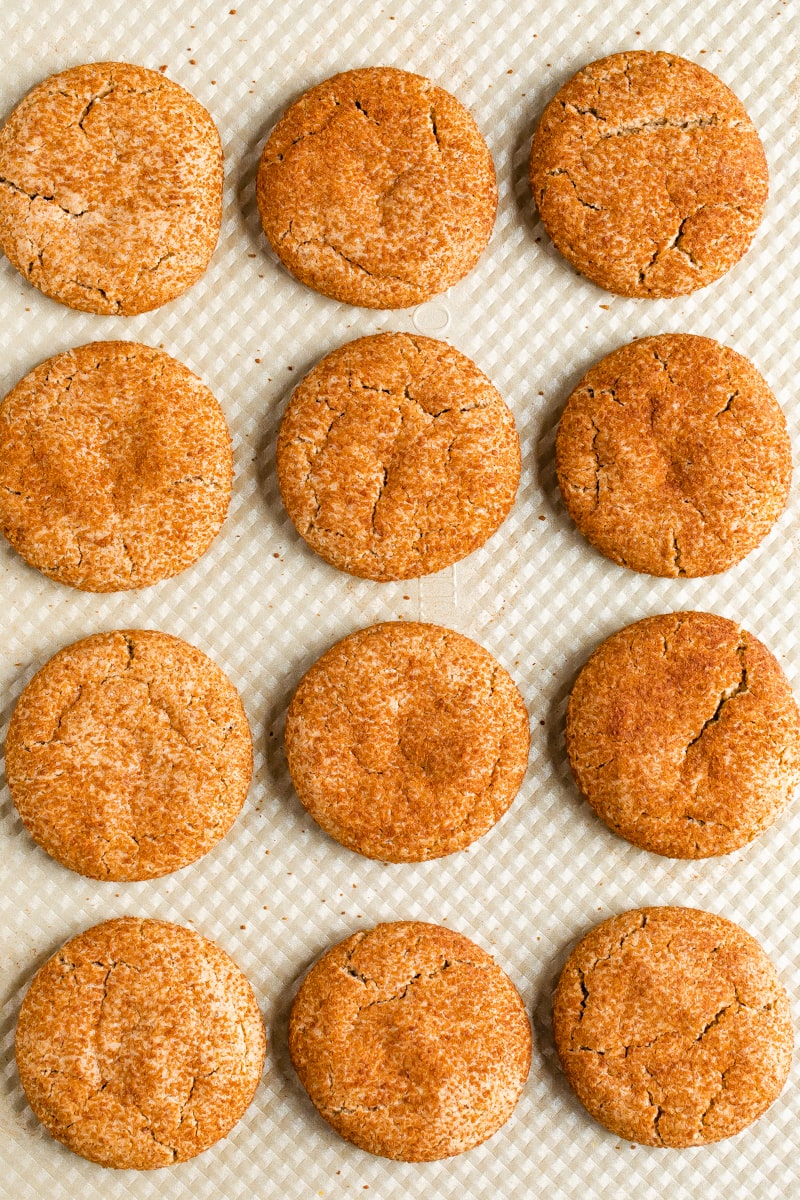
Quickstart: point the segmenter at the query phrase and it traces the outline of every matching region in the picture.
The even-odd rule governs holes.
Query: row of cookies
[[[182,640],[153,630],[128,630],[94,635],[61,650],[29,681],[12,714],[6,745],[6,775],[19,815],[37,843],[62,864],[94,879],[122,881],[159,877],[195,861],[226,835],[245,802],[252,776],[252,740],[246,716],[234,684],[205,654]],[[383,862],[419,862],[461,851],[492,828],[511,806],[525,775],[530,743],[527,707],[509,674],[483,647],[453,630],[404,620],[384,623],[353,633],[329,649],[302,677],[288,709],[285,734],[286,757],[297,796],[323,830],[351,850]],[[597,814],[617,833],[644,849],[674,858],[701,858],[729,853],[750,843],[778,818],[800,781],[800,714],[782,669],[763,643],[731,621],[708,613],[682,612],[647,618],[609,637],[588,659],[572,688],[567,715],[566,746],[576,783]]]
[[[129,342],[98,342],[53,357],[29,372],[0,404],[0,530],[29,563],[62,582],[94,592],[145,587],[187,568],[206,550],[224,522],[233,485],[230,436],[220,405],[196,376],[164,352]],[[466,356],[442,341],[397,333],[362,337],[327,354],[295,389],[281,423],[276,452],[277,476],[285,507],[299,533],[316,552],[341,570],[375,580],[411,579],[448,567],[479,547],[498,529],[513,505],[521,470],[520,445],[512,414],[493,385]],[[658,576],[700,576],[725,571],[761,542],[785,506],[791,478],[791,450],[783,412],[762,376],[746,358],[708,338],[681,333],[639,339],[611,353],[588,371],[568,400],[557,431],[556,466],[562,496],[578,527],[596,547],[619,564]]]
[[[221,224],[223,173],[221,139],[211,116],[190,94],[163,75],[131,64],[108,62],[73,67],[40,83],[19,103],[0,132],[0,245],[14,266],[42,292],[77,309],[124,316],[150,310],[179,296],[204,273],[213,252]],[[533,141],[530,168],[533,197],[557,249],[588,278],[619,295],[666,298],[691,292],[720,278],[746,251],[761,220],[768,189],[767,164],[758,134],[739,100],[714,74],[676,55],[640,51],[612,55],[579,71],[546,106]],[[469,112],[450,93],[407,71],[384,67],[348,71],[320,83],[291,105],[272,131],[261,154],[256,190],[262,226],[280,261],[302,282],[340,301],[377,309],[416,305],[447,289],[472,269],[491,237],[497,205],[496,172],[486,143]]]
[[[260,1009],[250,983],[224,951],[192,930],[153,919],[124,917],[102,923],[69,940],[36,974],[23,999],[15,1039],[20,1078],[33,1109],[50,1133],[74,1152],[108,1167],[150,1169],[190,1159],[230,1132],[252,1101],[265,1065],[266,1041]],[[554,999],[554,1032],[563,1070],[588,1112],[619,1136],[649,1145],[679,1147],[707,1144],[736,1134],[760,1116],[782,1090],[791,1062],[793,1036],[787,996],[772,964],[756,941],[738,925],[703,910],[666,907],[630,911],[603,922],[580,939],[563,968]],[[288,1035],[291,1062],[317,1110],[345,1140],[373,1154],[413,1162],[437,1160],[467,1151],[496,1133],[512,1114],[525,1085],[531,1061],[531,1026],[522,999],[508,976],[480,946],[450,929],[420,922],[394,922],[354,934],[328,950],[308,971],[292,1003]]]

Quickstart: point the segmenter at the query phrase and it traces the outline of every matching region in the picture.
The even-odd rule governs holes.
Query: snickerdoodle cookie
[[[513,416],[496,389],[470,359],[446,343],[426,337],[391,332],[360,338],[329,353],[296,388],[282,421],[277,444],[277,475],[284,504],[300,535],[329,563],[352,574],[381,581],[413,578],[441,570],[476,550],[498,529],[513,505],[520,475],[520,447]]]
[[[447,289],[473,268],[491,236],[497,204],[495,171],[489,150],[471,115],[452,95],[420,76],[390,67],[356,69],[336,75],[308,91],[287,110],[270,135],[262,153],[257,180],[257,200],[264,232],[282,263],[300,281],[326,295],[354,305],[383,309],[416,305]]]
[[[489,830],[510,807],[525,773],[530,742],[528,717],[522,697],[505,669],[479,644],[447,628],[414,622],[389,622],[367,628],[340,641],[325,653],[304,676],[292,700],[287,717],[285,739],[289,768],[299,799],[325,831],[347,847],[369,857],[394,862],[422,861],[460,851]]]
[[[12,716],[6,744],[6,772],[11,793],[21,818],[36,841],[60,863],[89,877],[112,880],[138,880],[162,875],[191,863],[212,848],[228,831],[244,803],[252,773],[252,746],[248,723],[237,691],[222,670],[198,649],[177,638],[149,629],[97,634],[64,648],[44,665],[23,691]]]
[[[760,641],[728,619],[701,612],[679,612],[648,618],[623,629],[604,642],[587,661],[574,684],[568,707],[566,734],[568,754],[578,786],[599,816],[618,834],[645,849],[676,858],[699,858],[729,853],[754,839],[776,820],[800,781],[800,715],[783,670]]]
[[[675,907],[657,907],[631,911],[602,922],[581,939],[563,969],[554,1000],[554,1034],[563,1069],[578,1098],[596,1120],[625,1140],[656,1146],[683,1147],[706,1144],[737,1134],[763,1114],[781,1092],[792,1058],[793,1032],[787,996],[771,962],[754,938],[733,922],[705,911]]]
[[[761,141],[741,102],[716,76],[694,63],[663,52],[634,51],[615,54],[586,66],[561,88],[545,109],[532,143],[530,170],[533,195],[544,225],[559,251],[583,274],[604,289],[630,297],[669,297],[689,293],[718,279],[746,252],[762,218],[768,190],[768,169]]]
[[[105,592],[144,587],[172,576],[194,563],[208,548],[225,519],[231,494],[232,458],[230,434],[218,402],[197,376],[163,351],[128,341],[90,343],[51,358],[27,374],[0,403],[0,530],[29,564],[57,581],[88,591]]]
[[[266,1047],[264,1026],[251,985],[226,952],[191,930],[158,920],[124,917],[99,924],[67,942],[36,974],[22,1003],[16,1034],[16,1056],[22,1085],[35,1114],[51,1134],[77,1154],[102,1165],[124,1169],[152,1169],[194,1157],[226,1135],[243,1115],[254,1096],[263,1069]]]
[[[720,573],[737,563],[761,542],[785,507],[791,479],[791,448],[784,414],[763,377],[745,357],[711,339],[687,334],[666,334],[634,341],[609,354],[588,371],[568,400],[559,425],[556,447],[556,467],[560,489],[569,513],[585,537],[608,558],[634,570],[658,576],[702,576]]]
[[[486,952],[465,937],[440,926],[417,922],[396,922],[353,935],[327,951],[305,977],[291,1009],[288,1046],[297,1074],[319,1112],[343,1138],[374,1154],[405,1161],[432,1161],[459,1154],[485,1141],[509,1119],[521,1094],[531,1063],[531,1031],[523,1002],[510,979]]]
[[[130,315],[153,309],[180,295],[202,275],[213,252],[221,224],[223,170],[220,137],[210,114],[186,91],[160,73],[127,63],[103,62],[72,67],[43,81],[20,102],[0,132],[0,246],[16,269],[45,294],[74,308],[97,313]]]

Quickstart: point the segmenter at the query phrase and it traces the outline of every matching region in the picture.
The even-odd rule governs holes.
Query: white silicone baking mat
[[[558,498],[552,464],[556,419],[573,385],[596,358],[636,336],[674,330],[709,334],[753,358],[785,408],[796,453],[800,448],[800,224],[797,217],[798,0],[653,0],[649,6],[620,0],[329,0],[318,5],[261,0],[4,0],[0,22],[0,117],[47,74],[89,60],[122,59],[165,70],[206,104],[221,129],[227,162],[222,238],[208,272],[185,296],[158,311],[128,320],[79,314],[43,297],[0,260],[0,395],[43,358],[89,340],[124,337],[162,346],[202,376],[221,401],[235,438],[236,482],[230,516],[209,554],[178,578],[139,592],[96,597],[48,581],[0,544],[0,738],[23,685],[60,646],[96,631],[143,625],[182,635],[216,658],[241,690],[256,741],[255,778],[244,811],[226,841],[195,865],[156,882],[124,885],[88,881],[56,865],[28,838],[0,777],[0,964],[2,968],[0,1194],[8,1200],[150,1198],[305,1200],[309,1197],[495,1197],[782,1198],[800,1195],[800,1105],[797,1071],[768,1115],[740,1137],[711,1147],[671,1152],[622,1144],[587,1117],[560,1076],[552,1044],[549,1000],[555,976],[575,938],[600,918],[646,903],[705,907],[739,921],[759,939],[778,966],[800,1021],[800,802],[751,848],[720,860],[679,863],[641,852],[609,833],[572,785],[562,743],[565,697],[579,665],[604,636],[642,615],[698,606],[740,621],[770,646],[800,693],[800,472],[787,511],[766,541],[737,568],[712,580],[656,580],[618,568],[590,549],[570,523]],[[18,1002],[34,971],[65,939],[101,919],[126,913],[156,916],[192,925],[228,950],[248,975],[261,1002],[271,1047],[255,1102],[229,1138],[192,1162],[149,1173],[110,1171],[85,1162],[49,1138],[26,1105],[12,1057]],[[523,481],[513,514],[488,546],[451,570],[418,582],[383,585],[347,577],[316,558],[298,538],[281,508],[273,466],[276,427],[292,386],[322,354],[358,334],[395,329],[442,334],[493,378],[515,413],[524,449]],[[466,852],[423,865],[386,866],[364,860],[325,837],[306,816],[289,785],[282,748],[284,708],[303,671],[336,639],[375,620],[400,617],[439,620],[479,640],[511,670],[529,705],[533,735],[530,768],[518,799],[496,829]],[[708,66],[736,90],[762,134],[771,170],[771,195],[763,225],[747,258],[715,285],[683,300],[638,302],[607,295],[577,276],[554,251],[532,211],[526,168],[531,133],[546,99],[584,62],[629,47],[673,50]],[[477,268],[447,295],[418,309],[379,313],[342,306],[303,287],[279,268],[260,233],[252,186],[259,150],[276,117],[307,87],[344,68],[388,63],[427,75],[466,102],[487,138],[497,167],[500,202],[494,237]],[[512,1121],[487,1144],[454,1160],[422,1165],[390,1163],[347,1146],[318,1118],[293,1075],[285,1045],[287,1007],[297,978],[324,948],[359,928],[401,917],[443,922],[491,950],[519,987],[534,1021],[535,1046],[530,1079]]]

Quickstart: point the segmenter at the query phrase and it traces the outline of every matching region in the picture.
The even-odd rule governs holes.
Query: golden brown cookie
[[[9,787],[20,816],[37,843],[62,864],[85,875],[105,880],[138,880],[160,876],[191,863],[211,849],[228,831],[245,801],[252,773],[252,744],[247,720],[238,693],[223,671],[201,651],[177,638],[148,629],[97,634],[62,649],[42,667],[23,691],[11,719],[6,745],[6,770]]]
[[[289,1024],[289,1051],[297,1073],[316,1108],[342,1137],[370,1153],[405,1161],[433,1161],[461,1153],[485,1141],[511,1117],[527,1077],[531,1058],[531,1031],[524,1005],[512,982],[488,954],[467,938],[440,926],[417,922],[396,922],[359,932],[327,951],[306,976],[293,1004]]]
[[[588,660],[575,682],[568,706],[566,735],[568,754],[577,784],[595,811],[614,831],[641,848],[675,858],[700,858],[730,853],[753,840],[776,820],[800,782],[800,714],[783,671],[763,643],[728,619],[701,612],[680,612],[651,617],[624,628],[604,642]]]
[[[729,88],[710,72],[673,54],[637,51],[615,54],[586,66],[564,85],[546,107],[533,140],[530,163],[531,186],[543,223],[559,251],[583,274],[606,290],[632,297],[670,297],[685,294],[710,284],[731,268],[747,250],[760,223],[768,192],[768,169],[761,141],[743,106]]]
[[[530,741],[528,715],[519,691],[503,667],[479,644],[447,628],[414,622],[388,622],[359,631],[331,647],[302,678],[287,714],[285,741],[288,764],[299,799],[326,832],[347,847],[371,858],[394,862],[424,861],[463,849],[492,828],[512,803],[525,773]]]
[[[763,1114],[780,1093],[792,1062],[793,1032],[787,996],[770,961],[755,939],[733,922],[704,911],[674,906],[633,910],[596,925],[575,947],[561,974],[554,1001],[554,1034],[562,1067],[577,1096],[592,1116],[620,1138],[648,1145],[680,1147],[708,1144],[737,1134]]]
[[[452,95],[420,76],[390,67],[357,69],[338,74],[308,91],[288,109],[269,136],[261,156],[256,193],[263,229],[283,265],[302,282],[326,295],[351,304],[380,309],[404,307],[424,302],[461,279],[476,263],[491,236],[497,204],[495,171],[489,150],[471,115]]]
[[[0,530],[27,562],[55,580],[87,591],[104,592],[144,587],[174,575],[191,565],[206,551],[225,520],[231,494],[232,472],[231,440],[220,405],[198,377],[166,353],[131,341],[86,344],[45,361],[25,376],[0,403]]]
[[[520,447],[513,416],[492,384],[467,357],[444,342],[425,337],[391,333],[362,337],[327,354],[296,388],[284,416],[277,443],[277,474],[284,505],[299,533],[327,562],[352,574],[381,581],[413,578],[441,570],[479,548],[498,529],[512,507],[520,477]]]
[[[204,273],[215,247],[221,223],[223,170],[220,137],[211,116],[187,91],[158,72],[127,63],[105,62],[74,66],[40,83],[17,106],[0,132],[0,246],[16,269],[45,294],[76,309],[97,313],[130,315],[153,309],[179,296]]]
[[[195,1157],[227,1134],[243,1115],[254,1096],[263,1069],[266,1047],[264,1025],[251,985],[226,952],[193,931],[164,921],[126,917],[101,923],[70,940],[36,974],[22,1003],[16,1034],[16,1056],[21,1082],[34,1112],[52,1136],[83,1157],[107,1167],[144,1170]]]
[[[658,576],[702,576],[720,573],[737,563],[761,542],[785,507],[791,480],[791,448],[783,412],[762,376],[746,358],[711,339],[687,334],[667,334],[639,339],[609,354],[588,371],[568,400],[559,425],[556,446],[556,467],[560,489],[570,515],[586,538],[607,557],[634,570]]]

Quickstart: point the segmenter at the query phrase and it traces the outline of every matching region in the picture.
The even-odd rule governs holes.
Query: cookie
[[[191,930],[159,920],[124,917],[99,924],[70,940],[37,972],[22,1002],[16,1034],[16,1056],[20,1079],[32,1109],[51,1135],[77,1154],[106,1167],[149,1170],[192,1158],[223,1138],[241,1118],[253,1098],[265,1063],[266,1038],[258,1004],[246,978],[223,949]]]
[[[655,576],[703,576],[721,573],[740,561],[762,541],[785,507],[791,480],[791,449],[784,414],[763,378],[746,358],[708,338],[685,334],[667,334],[634,341],[609,354],[589,370],[570,397],[560,420],[556,444],[556,467],[560,489],[570,516],[590,543],[616,563]]]
[[[740,101],[716,76],[692,62],[668,53],[638,51],[615,54],[584,67],[561,88],[545,109],[531,146],[530,173],[533,196],[544,225],[560,253],[590,280],[609,291],[631,297],[659,298],[683,295],[710,284],[730,269],[746,252],[761,221],[768,191],[768,169],[760,138]]]
[[[566,732],[567,749],[575,780],[594,810],[611,829],[642,849],[677,858],[702,858],[730,853],[755,839],[777,819],[800,783],[800,714],[786,678],[775,658],[757,638],[726,618],[702,612],[678,612],[647,618],[616,632],[597,649],[580,672],[569,699]]]
[[[444,342],[421,336],[391,333],[362,337],[329,353],[303,380],[293,394],[280,427],[277,448],[277,474],[282,497],[291,520],[305,541],[329,563],[352,574],[380,581],[415,578],[450,566],[484,544],[503,522],[513,504],[520,476],[520,447],[513,416],[492,384],[467,357]]]
[[[92,878],[121,881],[148,879],[177,870],[204,855],[227,833],[244,803],[252,775],[252,744],[247,720],[238,693],[222,670],[201,651],[177,638],[148,629],[96,634],[63,649],[45,664],[23,691],[11,719],[6,745],[6,772],[10,791],[22,820],[37,843],[61,864]]]
[[[282,264],[301,282],[334,299],[369,308],[397,308],[418,304],[449,288],[473,268],[491,237],[497,205],[496,175],[489,150],[471,115],[452,95],[420,76],[390,67],[356,69],[336,75],[308,91],[287,110],[266,141],[259,165],[256,194],[264,232]]]
[[[594,1118],[622,1139],[653,1146],[686,1147],[711,1143],[737,1134],[762,1115],[780,1093],[792,1062],[793,1032],[787,996],[771,962],[755,939],[733,922],[704,911],[675,907],[637,909],[602,922],[580,940],[563,969],[554,998],[554,1034],[563,1070],[580,1101]]]
[[[306,976],[292,1006],[289,1025],[289,1050],[296,1072],[318,1111],[344,1139],[371,1153],[404,1161],[433,1161],[462,1153],[485,1141],[511,1117],[527,1078],[531,1056],[531,1031],[525,1008],[513,983],[488,954],[464,936],[439,926],[417,922],[395,922],[353,935],[327,951]]]
[[[191,371],[164,352],[131,341],[89,343],[49,359],[27,374],[0,403],[0,530],[23,558],[50,578],[87,591],[104,592],[140,588],[173,576],[195,562],[208,548],[225,519],[231,495],[232,469],[231,441],[223,413],[210,391]]]
[[[44,294],[71,307],[93,313],[131,315],[156,308],[182,294],[203,275],[215,247],[221,225],[223,164],[220,136],[210,115],[189,93],[160,73],[127,63],[105,62],[74,66],[40,83],[19,103],[0,132],[0,246],[14,267]]]
[[[515,799],[526,769],[530,741],[528,715],[522,697],[507,672],[485,649],[463,635],[438,626],[413,622],[388,622],[359,631],[331,647],[304,676],[289,706],[284,740],[289,768],[299,799],[325,832],[359,854],[389,862],[419,862],[462,850],[493,827]]]

